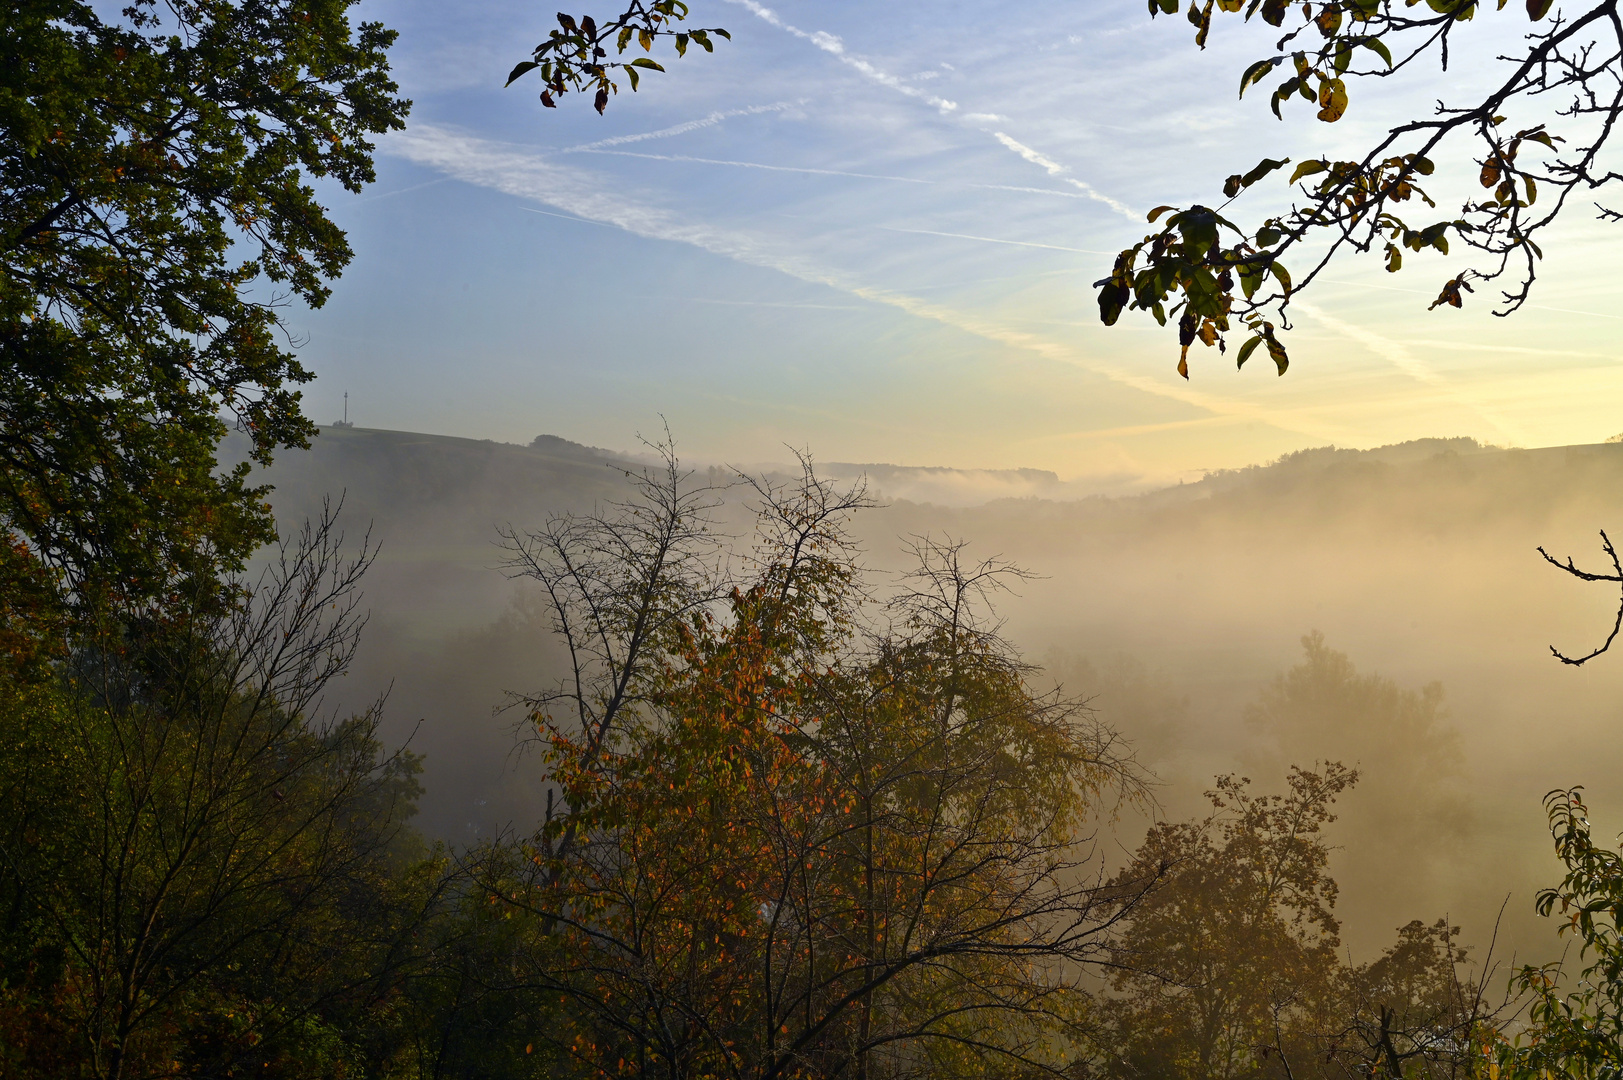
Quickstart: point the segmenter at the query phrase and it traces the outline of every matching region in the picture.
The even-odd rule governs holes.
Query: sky
[[[897,0],[884,4],[826,0],[693,0],[693,23],[732,31],[712,56],[693,50],[597,115],[581,96],[545,110],[534,75],[503,89],[506,72],[546,35],[551,8],[505,1],[363,0],[360,12],[401,32],[392,58],[403,93],[415,102],[406,130],[378,140],[378,182],[360,195],[326,193],[357,254],[325,308],[289,317],[302,357],[320,376],[305,392],[306,412],[322,424],[349,410],[359,425],[526,443],[539,433],[620,449],[668,425],[689,460],[739,464],[783,460],[790,445],[826,461],[1052,470],[1081,490],[1131,491],[1316,446],[1370,447],[1419,437],[1469,435],[1491,444],[1529,447],[1599,441],[1623,431],[1622,235],[1577,204],[1549,239],[1532,307],[1500,320],[1480,291],[1463,311],[1425,309],[1462,261],[1428,253],[1388,276],[1374,256],[1340,261],[1296,303],[1288,374],[1259,359],[1240,372],[1214,350],[1194,349],[1189,382],[1176,375],[1176,337],[1141,312],[1101,327],[1092,282],[1107,274],[1115,253],[1148,233],[1143,214],[1154,205],[1219,201],[1222,179],[1267,157],[1351,153],[1408,112],[1485,84],[1526,26],[1517,6],[1467,27],[1450,72],[1423,69],[1360,91],[1340,124],[1316,124],[1307,108],[1275,121],[1263,93],[1236,99],[1239,72],[1272,49],[1268,27],[1220,21],[1203,53],[1182,18],[1149,19],[1142,0]],[[1232,210],[1251,222],[1283,207],[1288,191],[1279,176],[1247,194]],[[1463,195],[1476,166],[1435,178],[1445,211]]]

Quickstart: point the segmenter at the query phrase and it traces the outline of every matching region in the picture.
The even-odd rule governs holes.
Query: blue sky
[[[307,411],[320,422],[337,417],[345,390],[360,424],[513,441],[544,432],[618,448],[667,421],[691,458],[744,463],[783,459],[783,444],[809,447],[823,460],[1050,469],[1091,489],[1115,490],[1268,459],[1308,445],[1369,446],[1423,436],[1468,434],[1496,444],[1531,446],[1598,440],[1623,430],[1618,234],[1578,212],[1551,239],[1536,307],[1501,321],[1479,295],[1465,312],[1425,310],[1460,260],[1415,256],[1401,275],[1386,275],[1374,259],[1342,263],[1298,305],[1289,375],[1195,350],[1191,382],[1177,378],[1175,340],[1137,313],[1110,330],[1098,325],[1091,282],[1107,273],[1113,252],[1145,235],[1142,213],[1156,204],[1215,200],[1223,177],[1269,156],[1350,152],[1413,102],[1468,93],[1525,25],[1519,16],[1480,20],[1450,73],[1425,72],[1366,91],[1339,125],[1271,117],[1264,94],[1236,101],[1239,71],[1271,50],[1266,28],[1221,23],[1202,54],[1182,18],[1149,20],[1142,0],[849,3],[842,0],[694,0],[694,21],[733,31],[712,57],[694,51],[597,116],[583,98],[546,111],[527,80],[503,90],[504,75],[545,34],[552,10],[531,4],[367,0],[361,11],[398,29],[397,77],[415,105],[408,130],[379,141],[379,182],[360,197],[335,192],[330,203],[358,253],[327,307],[292,320],[319,379],[306,393]],[[1282,180],[1246,196],[1235,212],[1254,221],[1286,195]],[[1438,177],[1444,207],[1466,190],[1464,174]]]

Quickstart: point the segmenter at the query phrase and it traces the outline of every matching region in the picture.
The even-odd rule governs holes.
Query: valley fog
[[[1426,440],[1373,451],[1314,450],[1162,491],[1106,498],[1040,497],[1024,490],[1063,487],[1029,476],[826,465],[824,474],[851,479],[866,472],[882,504],[854,521],[871,567],[901,572],[906,537],[943,535],[968,542],[971,557],[1002,557],[1037,575],[1000,603],[1006,634],[1043,672],[1126,736],[1157,779],[1158,815],[1172,821],[1204,816],[1214,775],[1240,772],[1259,793],[1282,790],[1288,767],[1336,759],[1362,773],[1330,829],[1345,947],[1358,960],[1377,954],[1403,922],[1451,917],[1481,956],[1504,905],[1496,959],[1541,960],[1557,948],[1551,925],[1532,916],[1532,893],[1558,876],[1539,800],[1552,788],[1586,784],[1600,836],[1623,829],[1623,803],[1613,781],[1623,767],[1623,653],[1576,668],[1558,663],[1548,647],[1582,655],[1603,641],[1617,609],[1614,586],[1582,584],[1544,563],[1535,548],[1606,570],[1597,532],[1619,522],[1623,444],[1507,452],[1463,440]],[[392,432],[326,428],[309,454],[284,454],[265,476],[282,526],[319,512],[323,496],[343,497],[343,521],[353,542],[370,528],[382,551],[364,586],[372,618],[337,707],[351,709],[387,692],[387,734],[426,757],[420,827],[453,845],[534,823],[544,785],[539,761],[526,755],[509,693],[537,692],[562,669],[540,596],[502,573],[498,528],[535,529],[549,514],[586,511],[627,494],[624,473],[636,460],[546,437],[529,447]],[[1136,845],[1148,820],[1132,815],[1103,833],[1105,857],[1120,864]],[[747,528],[743,489],[717,513],[735,535]],[[728,475],[703,464],[696,481]]]

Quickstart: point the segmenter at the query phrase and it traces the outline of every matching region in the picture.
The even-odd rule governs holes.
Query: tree
[[[532,705],[559,798],[540,832],[517,847],[492,845],[474,871],[491,901],[535,928],[520,984],[561,1005],[537,1034],[585,1074],[754,1077],[1003,1075],[1063,1069],[1087,1006],[1076,981],[1080,965],[1100,960],[1120,891],[1103,891],[1087,872],[1084,824],[1118,798],[1138,796],[1141,781],[1113,735],[1072,703],[1028,689],[1026,668],[990,622],[985,603],[1011,573],[999,564],[967,564],[958,545],[919,541],[919,570],[881,610],[868,615],[870,585],[844,534],[844,520],[867,500],[805,473],[786,488],[759,482],[757,544],[717,592],[713,563],[676,560],[664,551],[706,551],[705,527],[684,508],[704,503],[668,455],[663,471],[636,479],[644,497],[609,516],[556,524],[520,546],[521,566],[547,589],[566,643],[598,642],[588,664],[577,663],[561,691]]]
[[[0,433],[0,524],[21,543],[12,559],[36,559],[58,572],[62,594],[79,604],[110,596],[115,604],[164,596],[179,579],[230,571],[273,534],[263,490],[247,486],[248,466],[217,474],[214,459],[224,413],[250,435],[255,460],[267,463],[275,447],[305,447],[314,427],[301,415],[296,387],[312,376],[277,340],[283,307],[293,299],[318,308],[352,253],[307,181],[327,177],[354,192],[373,179],[371,134],[401,127],[409,103],[397,97],[384,54],[395,35],[375,23],[349,24],[351,0],[133,1],[119,18],[86,0],[17,0],[0,15]]]
[[[1297,198],[1289,210],[1248,229],[1223,216],[1237,195],[1290,163],[1289,157],[1266,158],[1250,171],[1228,177],[1218,206],[1158,207],[1148,217],[1161,228],[1121,253],[1110,276],[1097,283],[1101,319],[1111,326],[1125,309],[1147,310],[1162,324],[1176,322],[1181,349],[1179,372],[1188,378],[1188,350],[1196,340],[1225,352],[1230,332],[1247,334],[1234,359],[1240,365],[1264,346],[1283,376],[1289,359],[1277,331],[1288,326],[1289,302],[1344,251],[1380,252],[1389,272],[1401,270],[1405,251],[1450,253],[1450,239],[1478,257],[1446,279],[1434,304],[1459,308],[1476,284],[1508,279],[1495,314],[1507,316],[1528,301],[1542,253],[1536,238],[1566,209],[1569,199],[1602,190],[1623,177],[1603,164],[1604,151],[1623,108],[1616,86],[1623,73],[1623,22],[1616,0],[1585,0],[1571,17],[1548,0],[1515,4],[1534,24],[1523,49],[1508,58],[1505,77],[1483,96],[1396,124],[1355,160],[1304,159],[1289,174]],[[1331,0],[1299,5],[1280,0],[1190,0],[1187,12],[1199,48],[1225,15],[1257,16],[1281,33],[1272,54],[1251,64],[1240,77],[1240,95],[1282,74],[1269,99],[1274,113],[1302,98],[1323,123],[1336,123],[1351,106],[1349,83],[1390,78],[1435,56],[1446,70],[1452,44],[1475,17],[1494,15],[1482,0],[1414,0]],[[1469,173],[1486,193],[1451,215],[1439,212],[1423,186],[1439,166]],[[1305,273],[1288,273],[1283,260],[1322,240]],[[1149,0],[1150,15],[1179,13],[1182,0]],[[1601,218],[1616,221],[1620,213],[1602,207]]]
[[[1339,926],[1333,910],[1338,888],[1327,872],[1329,850],[1321,829],[1335,818],[1330,808],[1338,795],[1356,782],[1359,774],[1330,762],[1314,772],[1292,768],[1285,795],[1253,796],[1247,779],[1225,775],[1208,795],[1215,812],[1200,822],[1156,824],[1123,873],[1124,881],[1163,880],[1129,915],[1127,928],[1116,945],[1111,1073],[1126,1077],[1149,1076],[1226,1080],[1255,1075],[1262,1069],[1264,1048],[1281,1047],[1323,1009],[1333,989]]]
[[[1131,911],[1114,950],[1118,967],[1098,1055],[1100,1068],[1110,1076],[1234,1080],[1239,1078],[1386,1077],[1392,1080],[1474,1076],[1504,1010],[1487,1005],[1488,966],[1475,982],[1461,973],[1467,957],[1447,919],[1429,925],[1417,920],[1399,928],[1397,942],[1372,962],[1354,966],[1338,958],[1337,884],[1328,871],[1330,850],[1322,830],[1335,819],[1330,807],[1359,775],[1331,762],[1311,772],[1292,768],[1286,795],[1254,796],[1246,779],[1222,776],[1209,796],[1215,812],[1200,822],[1157,824],[1123,873],[1129,881],[1158,878],[1160,884]]]
[[[620,92],[616,74],[623,76],[635,93],[644,71],[664,72],[663,66],[646,55],[629,60],[609,59],[608,48],[612,45],[616,56],[623,57],[634,41],[647,54],[661,37],[669,39],[678,57],[684,56],[691,42],[710,52],[715,51],[711,35],[730,40],[731,34],[721,27],[683,28],[690,6],[680,0],[628,0],[624,12],[599,22],[590,14],[575,17],[561,12],[556,16],[559,28],[550,31],[548,38],[533,49],[531,59],[519,63],[510,71],[506,86],[537,68],[545,85],[539,97],[546,108],[557,108],[557,99],[571,91],[594,90],[594,108],[602,115],[612,95]]]
[[[1360,782],[1338,806],[1338,818],[1348,835],[1381,837],[1380,845],[1358,845],[1337,855],[1342,878],[1353,889],[1377,890],[1389,902],[1421,911],[1450,852],[1463,847],[1470,831],[1472,803],[1463,773],[1460,734],[1449,721],[1442,685],[1434,683],[1411,691],[1378,674],[1359,672],[1348,656],[1327,646],[1321,633],[1304,634],[1302,660],[1265,687],[1245,712],[1246,724],[1263,740],[1257,770],[1266,774],[1284,772],[1289,763],[1320,755],[1357,766]]]
[[[124,630],[75,651],[56,682],[7,682],[0,692],[0,1072],[21,1077],[74,1075],[101,1078],[188,1075],[329,1076],[388,1053],[383,1007],[418,956],[409,946],[412,931],[432,906],[436,874],[404,827],[417,793],[415,758],[405,753],[383,754],[376,737],[377,709],[334,723],[317,718],[321,690],[347,667],[360,627],[355,587],[371,556],[346,559],[330,517],[298,534],[252,591],[252,601],[223,613],[211,602],[178,613],[140,638]]]

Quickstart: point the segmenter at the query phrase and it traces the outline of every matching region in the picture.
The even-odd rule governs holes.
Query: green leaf
[[[1240,348],[1237,353],[1237,368],[1243,369],[1245,363],[1263,341],[1262,335],[1252,335]]]
[[[1390,69],[1393,63],[1392,55],[1388,47],[1377,37],[1366,37],[1359,40],[1357,44],[1374,52],[1382,58]]]
[[[1276,160],[1265,158],[1255,167],[1240,178],[1241,187],[1247,187],[1251,186],[1271,173],[1289,163],[1289,158]]]
[[[1256,62],[1249,66],[1244,73],[1240,84],[1239,95],[1242,99],[1247,88],[1251,85],[1260,81],[1275,67],[1283,61],[1284,57],[1276,57],[1271,59]]]
[[[1283,287],[1288,295],[1292,289],[1292,281],[1290,275],[1283,265],[1277,263],[1273,263],[1270,268],[1273,274]]]
[[[1279,242],[1283,235],[1280,229],[1264,226],[1257,231],[1255,239],[1257,245],[1264,248],[1271,247]]]
[[[1283,376],[1289,365],[1288,355],[1282,344],[1280,344],[1270,331],[1265,337],[1266,344],[1270,356],[1274,361],[1278,370],[1278,375]]]
[[[1553,0],[1526,0],[1526,9],[1530,20],[1535,21],[1543,19],[1553,5]]]
[[[513,81],[535,68],[540,66],[537,62],[531,61],[525,61],[516,65],[509,75],[504,86],[511,85]]]
[[[1326,171],[1328,167],[1328,162],[1322,159],[1310,159],[1300,163],[1291,175],[1290,182],[1293,185],[1306,176]]]
[[[665,70],[661,65],[649,58],[637,58],[630,62],[629,67],[650,69],[657,71],[664,72]]]
[[[1147,222],[1154,223],[1163,213],[1176,209],[1175,207],[1167,205],[1163,205],[1155,208],[1147,214]]]

